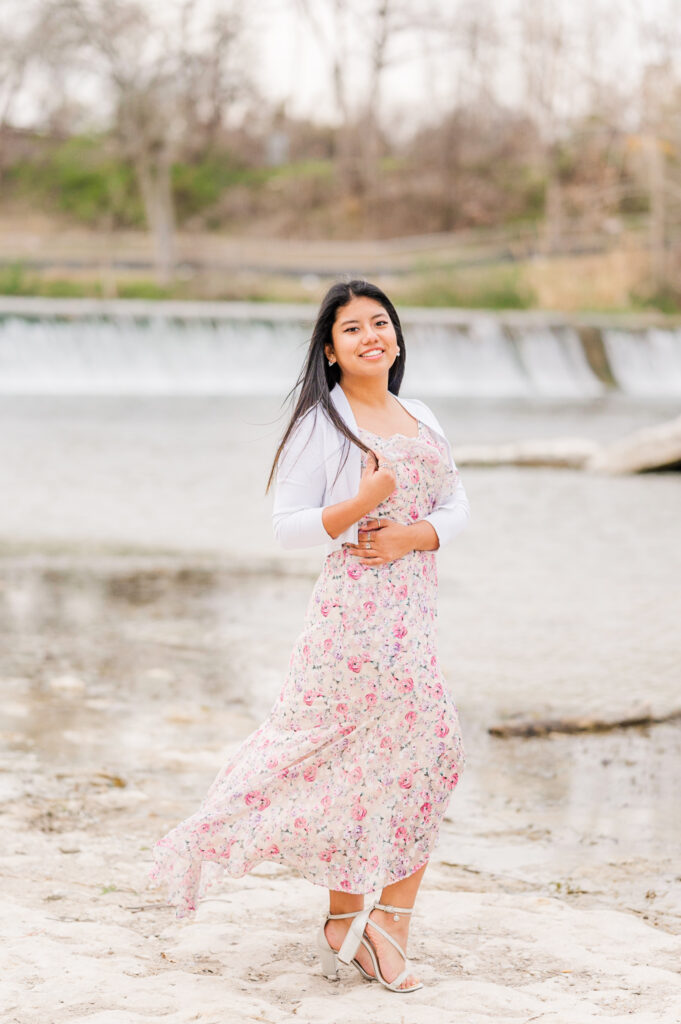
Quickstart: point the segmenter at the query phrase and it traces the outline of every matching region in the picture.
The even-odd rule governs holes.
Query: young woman
[[[238,879],[264,859],[293,865],[304,878],[329,889],[330,907],[316,937],[324,975],[336,978],[338,961],[355,965],[364,978],[403,993],[423,987],[406,957],[409,918],[442,818],[466,761],[456,707],[440,671],[436,646],[437,578],[435,551],[459,533],[469,520],[469,504],[446,437],[430,408],[417,399],[398,398],[406,361],[405,343],[396,309],[381,289],[362,280],[332,286],[322,302],[303,369],[293,390],[301,386],[296,406],[275,456],[267,487],[276,475],[273,520],[275,535],[285,549],[325,544],[325,560],[308,602],[304,626],[291,655],[286,679],[268,717],[242,744],[219,772],[198,811],[156,843],[151,881],[165,883],[179,918],[195,912],[197,899],[224,871]],[[381,899],[364,909],[364,895],[381,889]]]

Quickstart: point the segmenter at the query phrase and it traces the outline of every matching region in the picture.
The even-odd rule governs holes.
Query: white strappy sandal
[[[362,910],[340,914],[327,913],[322,924],[317,936],[317,949],[320,956],[322,972],[328,979],[338,979],[338,969],[337,965],[339,953],[330,946],[325,931],[325,926],[328,920],[354,917],[365,912]],[[353,958],[343,962],[353,964],[367,981],[377,981],[376,977],[368,973],[353,954]],[[367,941],[361,938],[361,943],[372,953]],[[355,950],[360,947],[358,942]]]
[[[389,982],[383,977],[378,961],[378,956],[369,936],[365,930],[371,911],[375,908],[388,912],[410,914],[414,908],[401,908],[376,902],[369,908],[359,912],[354,918],[346,937],[338,953],[338,960],[343,963],[358,963],[353,959],[360,944],[364,944],[368,950],[371,957],[375,973],[375,978],[385,987],[391,991],[403,993],[415,991],[423,987],[422,981],[407,988],[399,988],[400,984],[413,972],[405,952],[392,936],[372,919],[371,926],[383,934],[400,953],[405,963],[404,969],[393,981]]]

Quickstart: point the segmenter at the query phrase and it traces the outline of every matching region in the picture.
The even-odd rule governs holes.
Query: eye
[[[388,322],[387,320],[383,319],[377,322],[377,326],[387,326]]]
[[[357,327],[352,326],[347,328],[344,331],[344,333],[349,333],[358,329]]]

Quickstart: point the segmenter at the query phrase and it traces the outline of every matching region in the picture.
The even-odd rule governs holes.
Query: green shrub
[[[517,269],[501,268],[473,276],[469,274],[457,276],[456,272],[433,273],[409,285],[400,292],[401,301],[414,305],[437,307],[454,307],[495,309],[524,309],[532,307],[537,302],[534,293],[522,280]]]

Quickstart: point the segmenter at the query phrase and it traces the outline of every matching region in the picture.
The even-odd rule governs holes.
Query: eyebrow
[[[349,324],[359,323],[359,321],[355,319],[346,320],[342,321],[340,325],[343,326]],[[379,317],[388,317],[388,313],[382,312],[373,315],[370,319],[375,319]]]

